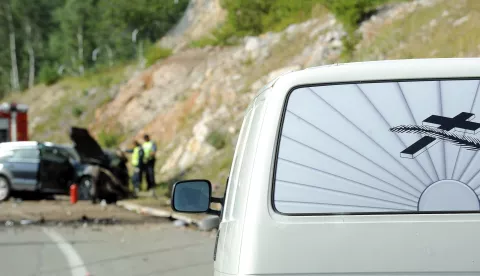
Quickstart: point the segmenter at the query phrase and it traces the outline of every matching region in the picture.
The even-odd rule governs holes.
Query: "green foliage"
[[[315,7],[322,6],[322,1],[316,0],[303,0],[297,1],[283,0],[279,0],[274,2],[270,5],[268,13],[263,16],[262,21],[263,31],[280,31],[292,24],[298,23],[309,19],[313,17],[317,17],[325,13],[315,14]]]
[[[103,130],[98,134],[98,141],[102,147],[108,148],[112,148],[116,147],[121,143],[122,139],[122,135],[118,133],[111,132],[107,132]]]
[[[250,55],[246,60],[241,63],[245,66],[250,66],[254,64],[255,61]]]
[[[346,36],[342,38],[342,43],[343,47],[342,52],[340,57],[343,61],[347,62],[351,60],[353,58],[354,50],[355,52],[355,47],[358,43],[360,40],[360,36],[353,32],[351,33],[350,33]]]
[[[207,143],[208,143],[214,147],[218,150],[224,148],[226,144],[226,136],[224,133],[217,131],[212,131],[207,137],[206,139]]]
[[[15,33],[15,55],[17,62],[20,90],[28,86],[31,68],[30,64],[35,64],[35,82],[40,82],[52,84],[59,80],[60,76],[55,72],[61,68],[61,76],[84,76],[91,72],[95,72],[116,66],[127,61],[137,59],[141,45],[148,45],[154,42],[164,35],[178,20],[183,14],[190,0],[138,0],[134,1],[128,0],[52,0],[4,0],[0,5],[0,97],[11,89],[12,85],[10,75],[12,71],[11,56],[11,34]],[[166,53],[151,53],[150,60],[161,57]],[[132,42],[132,36],[136,32],[136,41]],[[107,85],[110,81],[106,79],[102,84]]]
[[[60,78],[60,76],[55,69],[54,69],[50,66],[47,65],[42,67],[39,73],[39,78],[41,83],[43,83],[47,85],[51,85],[56,83]]]
[[[294,0],[223,0],[222,5],[228,12],[227,20],[224,26],[213,32],[212,36],[205,37],[199,40],[192,42],[191,47],[203,47],[209,45],[230,45],[236,38],[248,35],[258,35],[270,31],[280,31],[292,24],[307,20],[312,17],[317,17],[326,13],[327,10],[334,14],[343,25],[349,36],[344,39],[345,48],[343,57],[348,58],[353,50],[359,39],[354,33],[360,22],[370,16],[376,9],[379,5],[399,0]]]
[[[207,46],[216,46],[220,45],[215,37],[210,36],[206,36],[196,40],[194,40],[190,42],[190,47],[195,48],[203,48]]]
[[[77,106],[79,105],[75,106],[74,106],[72,110],[72,113],[74,117],[79,118],[84,112],[84,107],[82,106]]]
[[[351,60],[355,49],[355,45],[360,41],[360,37],[355,32],[359,24],[360,23],[365,20],[373,14],[378,6],[389,2],[400,1],[398,0],[322,0],[327,9],[331,11],[335,16],[337,20],[341,22],[348,35],[343,39],[343,44],[342,59],[346,61]]]
[[[172,50],[170,49],[158,47],[154,45],[150,47],[147,51],[145,55],[146,62],[146,66],[150,66],[152,65],[159,60],[163,59],[171,55],[172,54]]]
[[[322,0],[297,0],[293,1],[289,0],[223,0],[222,5],[228,12],[227,21],[223,26],[216,30],[211,35],[192,42],[191,47],[204,47],[208,45],[219,46],[231,45],[235,43],[237,38],[249,35],[258,35],[265,32],[272,31],[280,31],[287,27],[288,25],[306,20],[314,16],[319,16],[313,12],[313,7],[319,6]]]
[[[99,82],[100,86],[107,87],[109,87],[113,82],[113,77],[109,76],[102,76],[99,80]]]
[[[212,34],[191,42],[191,47],[198,48],[202,48],[209,45],[214,46],[228,46],[236,44],[236,39],[239,35],[231,24],[226,23],[221,27],[213,31]]]
[[[335,16],[343,25],[346,31],[349,33],[353,32],[357,27],[359,23],[365,19],[374,11],[375,11],[376,7],[389,1],[390,0],[323,0],[324,4]]]

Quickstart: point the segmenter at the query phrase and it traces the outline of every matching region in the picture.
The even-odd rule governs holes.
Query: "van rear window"
[[[287,99],[279,140],[274,179],[273,202],[276,212],[289,215],[412,213],[435,213],[480,212],[480,176],[480,99],[479,95],[480,81],[476,79],[402,81],[337,84],[297,88],[290,93]]]

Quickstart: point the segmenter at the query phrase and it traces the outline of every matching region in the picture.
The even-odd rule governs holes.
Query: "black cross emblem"
[[[462,112],[452,118],[434,115],[429,117],[423,121],[423,125],[438,125],[438,129],[449,131],[453,130],[456,131],[464,131],[468,133],[475,134],[480,128],[480,123],[470,122],[469,120],[474,119],[474,114],[465,112]],[[420,139],[401,152],[401,157],[414,158],[426,150],[430,147],[436,144],[439,140],[433,137],[425,136]]]

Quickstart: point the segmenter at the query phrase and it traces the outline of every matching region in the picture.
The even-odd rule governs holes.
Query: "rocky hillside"
[[[127,132],[139,135],[144,132],[151,133],[157,140],[162,150],[161,154],[162,160],[159,174],[168,178],[180,172],[185,172],[192,168],[212,167],[212,162],[219,163],[214,166],[215,170],[207,172],[203,170],[190,172],[190,175],[201,173],[218,181],[226,178],[236,136],[238,133],[244,110],[259,88],[278,75],[288,71],[334,62],[340,53],[343,32],[332,16],[325,16],[296,25],[292,25],[281,33],[268,33],[258,37],[246,37],[239,46],[223,48],[186,49],[156,64],[133,78],[122,87],[117,97],[97,111],[95,122],[91,128],[100,129],[114,121],[120,125],[113,125],[111,130],[121,128]]]
[[[220,7],[218,0],[194,0],[180,23],[158,45],[175,49],[173,55],[141,71],[133,66],[122,68],[102,79],[79,88],[72,82],[64,82],[52,87],[27,92],[20,100],[31,105],[32,130],[34,139],[65,140],[65,131],[69,124],[87,125],[98,137],[108,137],[122,141],[121,147],[127,147],[132,140],[146,132],[151,134],[159,145],[158,177],[162,182],[182,177],[198,177],[211,179],[214,183],[223,184],[227,176],[244,110],[258,89],[278,75],[288,71],[338,62],[343,48],[342,39],[345,33],[335,18],[325,10],[315,18],[299,24],[295,24],[278,33],[266,33],[257,37],[245,37],[238,45],[225,47],[190,48],[189,42],[202,36],[220,23],[225,13]],[[369,60],[424,57],[478,56],[480,49],[480,32],[477,27],[480,20],[480,0],[416,0],[387,5],[381,8],[374,16],[362,23],[358,30],[362,35],[363,39],[352,54],[352,60]],[[79,115],[71,110],[75,106],[84,106],[84,111]]]

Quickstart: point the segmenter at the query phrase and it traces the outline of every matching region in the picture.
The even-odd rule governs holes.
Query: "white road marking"
[[[59,249],[66,258],[71,271],[72,276],[84,276],[89,275],[83,261],[77,252],[70,243],[69,243],[56,231],[52,229],[43,228],[44,233],[53,241],[54,241]]]

